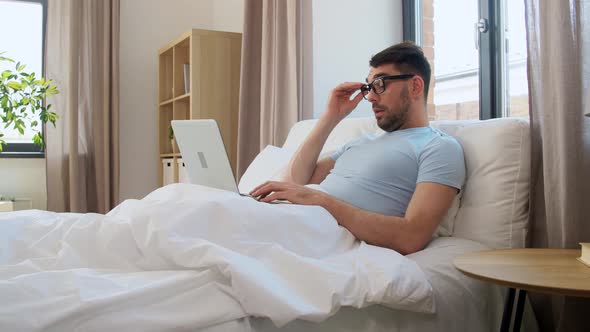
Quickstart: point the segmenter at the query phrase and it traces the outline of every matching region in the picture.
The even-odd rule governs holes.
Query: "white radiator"
[[[0,201],[0,212],[9,212],[14,210],[14,207],[13,202],[9,201]]]
[[[14,202],[14,211],[22,210],[26,210],[34,208],[33,207],[33,200],[29,198],[15,198]]]

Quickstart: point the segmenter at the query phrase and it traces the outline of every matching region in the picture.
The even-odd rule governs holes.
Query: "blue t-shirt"
[[[419,127],[389,132],[379,135],[367,135],[346,144],[331,156],[335,163],[334,167],[320,185],[326,192],[341,200],[360,208],[386,215],[404,216],[408,205],[418,182],[433,182],[460,189],[465,182],[465,164],[462,147],[454,138],[432,127]]]

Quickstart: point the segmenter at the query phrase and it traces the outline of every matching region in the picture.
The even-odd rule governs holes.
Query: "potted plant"
[[[175,153],[177,152],[175,139],[174,134],[174,132],[172,126],[169,126],[168,129],[168,137],[170,140],[170,141],[172,148],[172,152]]]
[[[22,135],[27,128],[35,132],[33,139],[33,143],[42,148],[45,146],[44,138],[38,126],[40,121],[42,126],[50,121],[55,127],[55,122],[58,118],[57,114],[50,111],[51,105],[44,105],[45,97],[57,94],[59,92],[51,80],[47,80],[43,77],[37,78],[34,73],[28,73],[24,71],[26,67],[23,63],[17,62],[12,71],[11,69],[3,70],[0,74],[0,119],[4,126],[0,128],[0,152],[6,143],[3,136],[2,130],[11,127]],[[0,62],[5,62],[14,63],[15,61],[9,58],[2,56],[5,52],[0,52]]]

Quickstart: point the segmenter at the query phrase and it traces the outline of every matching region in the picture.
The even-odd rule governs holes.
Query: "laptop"
[[[204,119],[202,120],[172,120],[171,123],[174,133],[175,138],[180,150],[190,183],[197,184],[234,192],[246,196],[250,196],[246,193],[240,193],[234,176],[220,131],[216,121],[211,119]]]
[[[172,120],[171,123],[174,133],[175,138],[180,150],[190,183],[202,185],[215,188],[234,192],[242,196],[246,196],[258,200],[258,198],[252,196],[247,193],[240,193],[234,176],[220,131],[216,121],[211,119],[203,119],[201,120]],[[291,204],[291,202],[284,200],[275,200],[268,203],[277,204]]]

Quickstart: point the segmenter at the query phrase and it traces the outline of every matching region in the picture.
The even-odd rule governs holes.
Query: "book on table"
[[[584,263],[586,266],[590,267],[590,243],[582,243],[584,242],[580,243],[581,247],[581,256],[577,258],[580,262]]]

